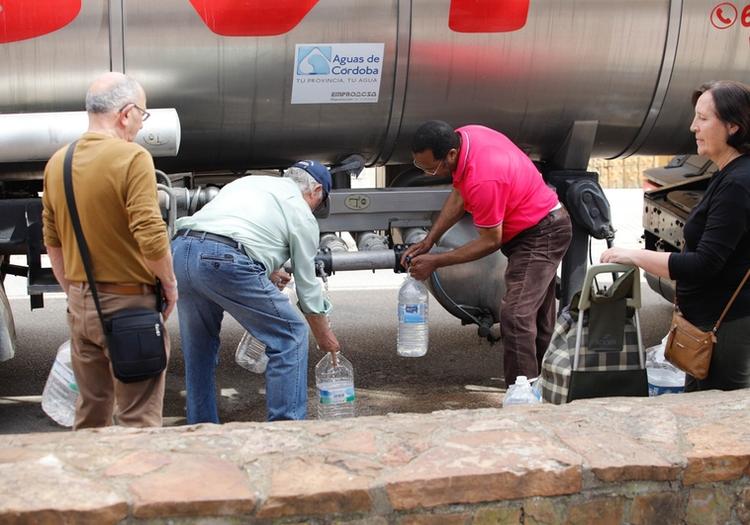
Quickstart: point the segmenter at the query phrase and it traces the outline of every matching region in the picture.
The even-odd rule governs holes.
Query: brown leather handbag
[[[672,322],[665,348],[665,358],[678,368],[697,379],[701,380],[707,377],[714,346],[717,340],[716,334],[726,314],[750,275],[750,268],[725,307],[719,319],[710,331],[702,331],[683,317],[677,307],[675,293],[675,309],[673,315]]]

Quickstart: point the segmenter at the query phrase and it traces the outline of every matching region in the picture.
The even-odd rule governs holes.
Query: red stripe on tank
[[[75,19],[81,9],[81,0],[0,0],[0,44],[24,40],[44,35],[62,28]]]
[[[191,4],[208,28],[213,32],[222,36],[270,36],[283,34],[294,28],[318,2],[318,0],[215,0],[190,0]]]
[[[455,32],[474,33],[510,32],[518,30],[525,26],[528,15],[530,0],[451,0],[449,19],[449,28]]]

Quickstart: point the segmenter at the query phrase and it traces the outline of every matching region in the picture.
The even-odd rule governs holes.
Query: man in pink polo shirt
[[[483,126],[469,125],[454,130],[448,123],[441,121],[427,121],[416,131],[412,143],[413,164],[429,176],[441,177],[452,176],[453,189],[426,238],[407,249],[401,262],[409,261],[411,276],[424,281],[436,268],[473,261],[500,249],[508,259],[505,281],[507,290],[502,302],[501,323],[504,351],[504,369],[506,385],[513,385],[518,375],[537,377],[540,363],[550,341],[555,322],[555,280],[557,268],[569,245],[572,233],[570,218],[560,203],[555,192],[547,186],[531,160],[503,134]],[[440,253],[428,253],[432,247],[451,226],[461,219],[466,212],[471,213],[480,237],[454,250]]]

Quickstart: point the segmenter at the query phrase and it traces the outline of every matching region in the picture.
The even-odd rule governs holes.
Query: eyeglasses
[[[134,103],[129,103],[125,105],[118,111],[118,113],[122,113],[128,106],[131,106],[136,109],[141,113],[142,117],[142,121],[144,122],[150,118],[151,114],[147,111],[136,104]]]
[[[445,159],[442,159],[438,164],[433,170],[429,170],[421,166],[416,161],[413,161],[414,166],[425,173],[426,175],[431,176],[435,176],[436,174],[440,169]]]

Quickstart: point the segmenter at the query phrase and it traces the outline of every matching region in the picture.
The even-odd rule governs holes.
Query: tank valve
[[[409,269],[401,265],[401,259],[404,253],[411,244],[395,244],[393,249],[395,256],[395,261],[393,269],[394,273],[406,273]]]
[[[315,262],[316,270],[316,275],[321,278],[323,282],[327,284],[327,280],[328,274],[326,271],[326,265],[324,261],[317,258]]]

